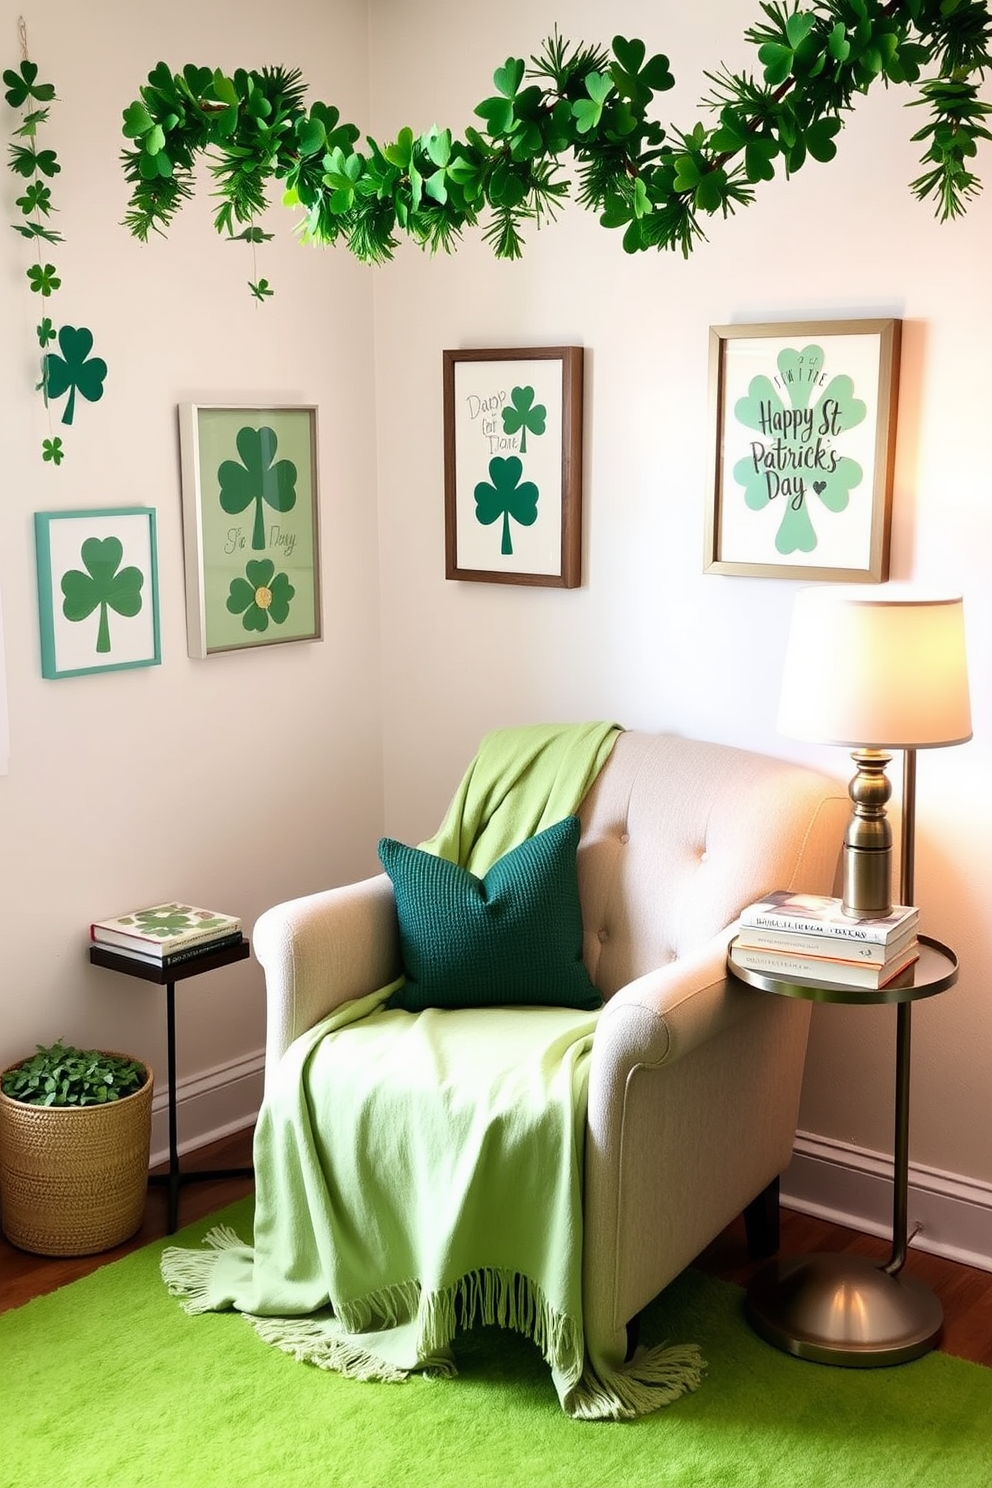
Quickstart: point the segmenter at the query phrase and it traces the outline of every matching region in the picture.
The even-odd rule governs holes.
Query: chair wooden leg
[[[744,1219],[749,1255],[756,1260],[770,1257],[778,1251],[780,1242],[780,1180],[777,1175],[744,1209]]]

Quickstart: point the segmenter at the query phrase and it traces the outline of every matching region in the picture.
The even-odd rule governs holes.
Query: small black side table
[[[168,1233],[173,1234],[177,1228],[179,1193],[182,1184],[199,1181],[254,1176],[251,1166],[214,1170],[181,1170],[179,1162],[177,1127],[175,982],[246,959],[250,952],[250,943],[245,937],[238,942],[204,952],[172,966],[164,967],[129,956],[100,945],[91,945],[89,955],[93,964],[166,987],[167,1010],[169,1154],[169,1171],[165,1174],[149,1174],[149,1184],[168,1186]]]
[[[941,993],[957,982],[958,964],[954,952],[934,939],[919,936],[920,959],[880,989],[870,990],[835,981],[779,976],[746,968],[735,961],[733,940],[729,947],[727,969],[732,978],[772,994],[828,1003],[897,1004],[897,1023],[892,1245],[890,1261],[879,1267],[864,1257],[828,1253],[772,1262],[755,1275],[746,1295],[745,1311],[755,1331],[775,1346],[798,1357],[818,1362],[853,1367],[896,1365],[918,1357],[935,1347],[942,1332],[943,1314],[939,1299],[917,1279],[901,1274],[907,1255],[911,1009],[913,1001]]]

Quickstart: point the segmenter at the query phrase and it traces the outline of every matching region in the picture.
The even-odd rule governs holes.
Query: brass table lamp
[[[871,591],[830,586],[800,589],[796,595],[782,684],[778,728],[789,736],[851,747],[857,771],[848,788],[855,807],[844,840],[843,910],[855,919],[888,915],[891,905],[892,832],[885,809],[892,790],[885,770],[896,748],[904,751],[900,904],[912,904],[916,749],[959,744],[972,738],[962,599],[922,596],[907,586],[887,585]]]

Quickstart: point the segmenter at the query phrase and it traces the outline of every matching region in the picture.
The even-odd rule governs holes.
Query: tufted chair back
[[[623,732],[579,812],[583,832],[577,858],[584,928],[584,957],[589,974],[605,998],[653,968],[664,966],[700,946],[734,920],[743,907],[773,889],[832,883],[839,844],[837,801],[824,802],[823,781],[802,767],[737,748],[670,735]],[[833,830],[825,833],[820,815],[830,812]]]

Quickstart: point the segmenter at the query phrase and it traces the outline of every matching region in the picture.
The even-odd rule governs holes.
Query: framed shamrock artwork
[[[179,407],[188,648],[190,656],[200,659],[234,650],[321,639],[319,576],[316,407],[304,406],[235,407],[224,405],[183,404]]]
[[[582,424],[583,348],[569,347],[443,351],[445,534],[447,579],[571,588],[581,584]]]
[[[851,582],[882,582],[888,577],[889,547],[901,322],[891,319],[716,327],[710,330],[710,395],[713,457],[711,502],[707,510],[705,571],[726,574]]]
[[[159,618],[155,510],[141,507],[35,513],[35,521],[42,669],[43,677],[55,679],[159,664],[161,660]]]

